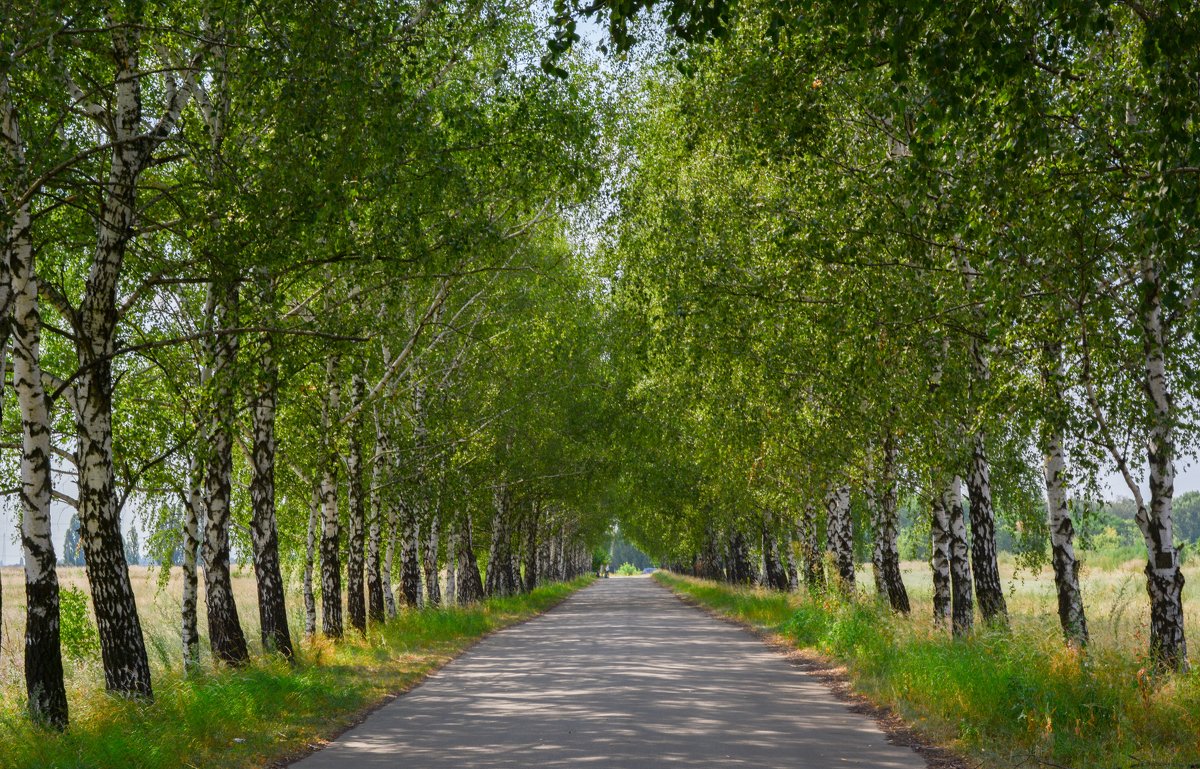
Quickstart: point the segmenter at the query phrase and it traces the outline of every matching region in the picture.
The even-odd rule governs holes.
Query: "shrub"
[[[60,607],[60,632],[62,651],[68,657],[77,661],[95,658],[100,650],[98,632],[89,615],[87,595],[78,587],[69,587],[60,591],[59,599]]]
[[[617,569],[616,574],[622,576],[631,576],[639,574],[640,570],[628,562],[623,564]]]

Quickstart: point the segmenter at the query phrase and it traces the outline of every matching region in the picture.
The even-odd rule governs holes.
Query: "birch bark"
[[[826,498],[827,516],[827,532],[828,546],[838,572],[839,588],[847,594],[853,593],[855,586],[855,568],[853,548],[853,527],[850,506],[850,491],[848,486],[843,485],[831,489]]]
[[[205,341],[213,372],[212,400],[209,424],[205,486],[206,518],[204,548],[205,595],[211,648],[214,658],[232,665],[240,665],[249,660],[249,652],[239,619],[231,582],[229,536],[232,478],[233,429],[233,381],[237,350],[237,336],[231,333],[209,335]],[[210,290],[218,293],[216,302],[218,314],[214,329],[222,332],[236,327],[238,311],[238,289],[235,283],[227,282],[223,285],[212,284]]]
[[[503,483],[498,486],[493,495],[493,510],[491,540],[485,586],[485,592],[489,597],[510,595],[516,592],[516,581],[512,571],[511,537],[509,515],[510,498],[507,486]]]
[[[383,569],[381,579],[386,612],[388,617],[396,616],[397,611],[393,581],[393,568],[395,557],[396,541],[400,531],[399,506],[389,494],[386,504],[387,538]]]
[[[59,586],[51,532],[50,509],[52,487],[50,419],[40,365],[41,320],[38,308],[38,284],[30,228],[30,211],[27,203],[17,209],[5,241],[4,265],[0,265],[0,324],[0,349],[6,346],[10,332],[13,340],[13,383],[21,419],[22,443],[20,500],[22,513],[21,534],[25,578],[26,614],[24,668],[28,709],[33,720],[64,730],[69,720],[60,642]],[[10,159],[19,171],[24,169],[25,159],[16,113],[9,97],[7,75],[0,75],[0,127]]]
[[[542,511],[541,501],[535,497],[531,505],[530,513],[525,523],[525,538],[523,550],[524,559],[522,579],[522,586],[523,592],[529,593],[537,586],[539,577],[538,570],[538,532]]]
[[[998,566],[995,527],[995,517],[990,480],[990,464],[987,457],[984,430],[980,427],[972,437],[972,453],[966,480],[970,505],[971,549],[971,565],[980,611],[985,622],[1007,624],[1007,608]],[[984,341],[976,335],[971,340],[969,353],[973,375],[972,388],[977,391],[985,387],[990,379],[990,369]],[[961,266],[968,292],[972,290],[980,274],[964,257]],[[982,313],[977,310],[973,313],[982,327]]]
[[[283,580],[279,560],[275,502],[276,439],[275,426],[278,391],[278,372],[273,350],[273,342],[270,334],[262,334],[262,352],[259,362],[259,380],[250,404],[252,416],[252,476],[249,490],[252,508],[251,529],[262,644],[264,649],[277,651],[288,659],[293,659],[293,649],[287,619]],[[269,306],[272,298],[268,293],[263,303]]]
[[[1078,574],[1079,565],[1073,547],[1074,529],[1068,502],[1063,430],[1054,425],[1055,419],[1049,418],[1043,422],[1042,441],[1049,530],[1060,623],[1067,643],[1078,648],[1084,648],[1088,642],[1088,631]],[[1060,386],[1064,372],[1061,357],[1061,348],[1056,345],[1046,345],[1044,349],[1048,363],[1042,370],[1043,382],[1055,403],[1063,401]]]
[[[1188,669],[1185,623],[1182,599],[1184,579],[1173,537],[1173,505],[1176,451],[1174,425],[1176,416],[1168,382],[1163,307],[1161,265],[1149,254],[1142,259],[1140,279],[1140,322],[1143,345],[1144,391],[1148,401],[1150,420],[1147,442],[1150,500],[1147,506],[1137,494],[1138,508],[1135,519],[1144,537],[1148,555],[1145,571],[1151,606],[1150,653],[1157,667],[1181,671]]]
[[[349,426],[347,466],[348,544],[347,569],[347,611],[350,626],[361,633],[366,631],[366,607],[364,589],[364,563],[365,507],[363,495],[361,434],[363,429],[362,418],[362,402],[365,392],[365,380],[359,368],[352,373],[351,398],[356,414]]]
[[[480,573],[472,539],[471,521],[469,513],[463,511],[459,517],[459,527],[460,535],[458,543],[458,584],[457,603],[461,606],[471,605],[483,599],[485,595],[484,587]]]
[[[144,639],[125,560],[114,474],[112,446],[112,358],[116,350],[117,289],[127,248],[135,226],[139,175],[151,164],[155,150],[174,133],[183,109],[191,97],[194,78],[168,79],[161,116],[148,131],[143,125],[139,24],[120,24],[111,27],[114,94],[104,122],[110,147],[109,171],[101,191],[102,201],[96,223],[96,242],[79,309],[76,350],[79,368],[73,399],[77,435],[78,505],[88,577],[91,587],[107,688],[113,692],[150,699],[153,693]]]
[[[440,572],[438,560],[439,548],[440,520],[440,503],[435,503],[430,510],[424,530],[425,536],[423,540],[422,559],[422,567],[425,588],[424,605],[431,607],[441,606]]]
[[[419,608],[423,599],[421,587],[421,573],[419,553],[419,521],[417,507],[413,504],[402,504],[403,520],[404,520],[401,556],[401,589],[406,605],[412,608]]]
[[[459,539],[460,535],[459,528],[453,520],[448,524],[449,528],[446,552],[446,560],[447,580],[445,596],[445,602],[451,606],[457,604],[458,588],[458,561]]]
[[[899,489],[897,476],[898,448],[895,436],[890,430],[885,439],[883,456],[884,462],[881,477],[882,493],[879,503],[879,517],[875,534],[875,546],[878,553],[877,557],[880,564],[882,581],[891,607],[894,611],[907,614],[910,610],[910,604],[901,573],[898,540],[899,529],[898,504]]]
[[[949,521],[950,551],[949,555],[952,599],[952,631],[955,636],[963,636],[970,633],[973,627],[974,611],[972,592],[972,573],[969,561],[969,549],[961,495],[961,480],[957,475],[943,490],[943,505]]]
[[[181,641],[185,673],[193,674],[199,670],[200,660],[200,638],[198,628],[198,573],[197,568],[200,555],[201,535],[201,524],[203,517],[203,469],[198,446],[193,450],[189,459],[188,487],[183,496],[184,510],[182,573],[183,580],[181,602]],[[203,438],[198,432],[197,438],[202,442]],[[206,375],[202,373],[202,382]]]
[[[317,531],[319,526],[321,510],[321,498],[320,487],[314,483],[309,503],[309,514],[306,535],[306,544],[303,581],[302,589],[305,608],[305,637],[310,639],[315,636],[317,627],[317,617],[314,587],[314,571],[317,542]]]
[[[768,509],[763,511],[761,522],[762,548],[764,567],[764,581],[767,587],[778,590],[785,591],[789,589],[788,574],[780,558],[778,542],[776,535],[776,518],[773,512]]]
[[[810,592],[822,591],[826,586],[824,565],[818,535],[817,515],[815,507],[812,503],[805,502],[798,523],[798,538],[801,544],[805,584]]]
[[[384,455],[386,450],[386,439],[383,434],[377,406],[374,410],[375,446],[371,470],[368,515],[368,532],[366,565],[368,618],[371,623],[382,623],[385,618],[385,606],[383,577],[381,565],[381,529]]]
[[[931,539],[930,562],[932,574],[933,594],[933,613],[935,625],[945,626],[950,623],[952,615],[951,543],[950,522],[942,489],[935,489],[931,494]]]
[[[332,355],[326,360],[326,381],[327,393],[322,415],[324,442],[323,448],[321,485],[322,525],[320,548],[321,560],[322,606],[322,633],[331,638],[340,639],[343,635],[341,589],[340,538],[336,476],[336,445],[331,434],[340,406],[340,390],[338,376],[338,358]]]

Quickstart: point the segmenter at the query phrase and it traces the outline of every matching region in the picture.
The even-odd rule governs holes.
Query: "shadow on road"
[[[643,768],[666,764],[685,767],[863,767],[918,769],[926,763],[908,748],[889,744],[870,717],[852,713],[821,685],[747,633],[684,605],[648,578],[599,580],[545,616],[492,636],[408,694],[379,710],[324,750],[294,764],[302,769],[398,767],[568,767]]]

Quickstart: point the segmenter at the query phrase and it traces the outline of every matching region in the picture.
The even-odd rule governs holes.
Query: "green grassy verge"
[[[655,578],[672,589],[717,612],[779,636],[798,647],[811,648],[846,667],[854,689],[876,703],[889,706],[934,741],[946,745],[982,766],[1119,767],[1149,766],[1200,767],[1200,673],[1156,677],[1148,673],[1142,660],[1111,652],[1086,655],[1065,648],[1058,637],[1045,638],[1019,632],[983,631],[964,641],[954,641],[923,618],[901,618],[869,601],[849,602],[830,596],[785,595],[660,573]]]
[[[295,667],[277,659],[259,659],[239,670],[218,669],[188,679],[177,673],[157,676],[155,702],[149,706],[97,693],[72,693],[72,725],[66,734],[51,733],[31,724],[17,702],[0,705],[0,768],[123,767],[254,767],[298,753],[354,722],[360,713],[390,694],[404,691],[488,633],[542,613],[591,580],[587,577],[568,583],[543,586],[526,595],[489,600],[476,607],[405,612],[363,638],[335,644],[320,639],[301,647]]]

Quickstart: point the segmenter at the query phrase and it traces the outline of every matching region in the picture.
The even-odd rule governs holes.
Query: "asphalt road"
[[[890,744],[871,718],[851,712],[821,684],[748,633],[686,605],[648,578],[614,578],[597,582],[543,616],[492,635],[407,694],[386,705],[324,749],[292,765],[301,769],[407,769],[519,767],[596,767],[600,769],[646,769],[650,767],[745,767],[923,769],[926,763],[909,748]]]

